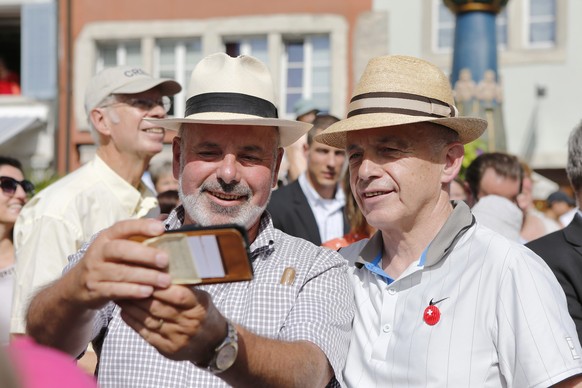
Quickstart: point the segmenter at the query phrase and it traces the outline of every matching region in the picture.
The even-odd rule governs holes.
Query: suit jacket
[[[543,258],[554,273],[565,292],[567,299],[569,313],[574,320],[580,341],[582,341],[582,216],[577,213],[571,223],[563,229],[552,233],[530,242],[526,246]]]
[[[315,217],[306,197],[298,181],[297,180],[274,191],[267,208],[272,218],[274,226],[279,229],[288,234],[308,240],[318,246],[322,244],[317,223]],[[348,233],[349,229],[349,224],[344,213],[344,233]]]

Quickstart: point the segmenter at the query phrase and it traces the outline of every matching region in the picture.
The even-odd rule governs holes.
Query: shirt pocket
[[[271,338],[277,338],[289,314],[295,305],[297,298],[297,291],[296,287],[289,285],[282,285],[277,283],[256,282],[250,282],[239,301],[238,311],[234,314],[241,318],[239,319],[233,318],[233,320],[241,324],[256,334]]]

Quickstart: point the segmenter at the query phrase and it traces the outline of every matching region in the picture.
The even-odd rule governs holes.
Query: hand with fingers
[[[173,285],[168,288],[156,290],[150,298],[139,300],[131,300],[117,301],[122,309],[121,318],[164,356],[174,360],[187,360],[199,365],[207,365],[214,354],[215,347],[225,338],[227,331],[227,321],[215,307],[209,294],[204,291],[178,285]]]
[[[95,310],[101,307],[111,300],[124,299],[140,299],[150,297],[156,288],[167,288],[171,283],[171,278],[167,272],[168,260],[167,254],[161,250],[143,245],[127,238],[137,235],[144,235],[149,237],[158,236],[164,232],[163,224],[159,221],[148,219],[122,221],[102,232],[92,243],[81,261],[71,271],[72,278],[76,280],[77,299],[84,305]]]
[[[168,260],[167,253],[128,239],[132,236],[139,235],[150,237],[158,236],[164,232],[163,222],[151,219],[139,219],[119,222],[102,232],[93,240],[75,266],[60,279],[37,294],[30,304],[27,317],[27,330],[38,342],[59,348],[75,356],[79,354],[90,339],[93,317],[96,311],[111,301],[120,300],[144,299],[152,296],[155,290],[167,288],[172,282],[167,272]]]

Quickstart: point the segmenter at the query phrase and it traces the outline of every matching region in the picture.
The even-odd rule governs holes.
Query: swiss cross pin
[[[426,307],[424,311],[423,318],[426,324],[432,326],[438,323],[440,319],[441,315],[441,313],[439,309],[436,305],[436,304],[441,302],[446,299],[448,299],[448,297],[439,300],[435,302],[434,303],[432,298],[429,303],[429,306]]]

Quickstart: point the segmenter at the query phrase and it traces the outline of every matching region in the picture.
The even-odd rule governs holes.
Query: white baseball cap
[[[174,95],[181,91],[181,85],[171,79],[159,78],[153,78],[141,68],[128,66],[119,66],[121,67],[106,68],[94,76],[90,81],[87,87],[85,95],[85,107],[87,115],[107,97],[112,94],[134,94],[144,92],[154,88],[158,88],[163,96],[169,96]]]

